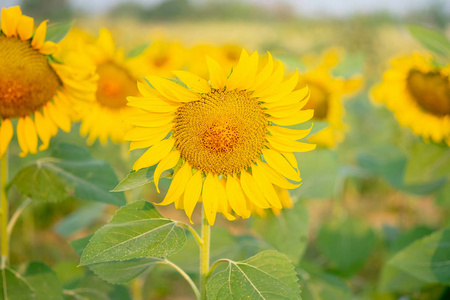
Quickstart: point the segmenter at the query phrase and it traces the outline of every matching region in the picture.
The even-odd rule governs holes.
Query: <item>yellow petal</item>
[[[293,168],[297,169],[297,172],[300,176],[298,169],[298,164],[294,154],[291,152],[282,152],[282,155],[286,158]]]
[[[18,24],[17,29],[18,34],[21,40],[25,41],[31,38],[33,34],[34,24],[34,19],[30,17],[23,15],[22,15],[19,20]]]
[[[201,171],[197,171],[189,180],[185,189],[183,203],[184,201],[184,209],[191,223],[192,223],[191,217],[195,207],[199,199],[202,189],[202,173]]]
[[[172,149],[174,145],[174,139],[170,138],[162,141],[154,145],[150,148],[137,160],[133,166],[133,170],[138,170],[143,168],[152,166],[156,164],[163,158],[169,154]]]
[[[266,95],[264,96],[260,96],[260,101],[267,103],[278,102],[284,97],[290,93],[291,93],[293,89],[297,86],[299,76],[297,71],[284,81],[278,86],[274,85],[273,88],[266,90]]]
[[[158,185],[161,174],[166,170],[170,169],[176,166],[180,158],[180,154],[178,150],[175,150],[170,152],[167,156],[160,161],[155,170],[154,175],[154,183],[156,187],[158,193],[160,193],[159,187]]]
[[[150,113],[144,112],[142,113],[137,114],[130,116],[130,117],[127,121],[131,124],[136,126],[145,127],[159,127],[165,125],[169,123],[174,119],[175,115],[172,113]]]
[[[261,208],[269,208],[270,206],[268,202],[266,200],[254,178],[250,174],[245,171],[243,171],[242,170],[240,179],[241,185],[241,186],[245,194],[254,205]]]
[[[40,49],[44,43],[46,35],[47,25],[48,20],[44,20],[46,21],[41,22],[37,29],[36,30],[31,43],[32,47],[36,49]]]
[[[289,163],[281,154],[276,151],[269,149],[264,149],[263,148],[262,153],[266,162],[275,170],[282,175],[292,180],[297,181],[301,181],[301,179],[297,173]]]
[[[48,112],[53,120],[59,128],[66,132],[69,132],[71,128],[71,123],[70,119],[66,114],[62,113],[56,107],[52,102],[48,102],[46,106],[48,108]]]
[[[153,97],[158,95],[157,91],[153,88],[149,86],[149,85],[145,83],[145,84],[138,81],[137,84],[138,89],[141,94],[145,97]]]
[[[36,130],[38,135],[42,142],[42,144],[39,148],[40,151],[47,149],[48,147],[51,136],[51,133],[47,122],[39,111],[34,112],[34,118],[36,126]]]
[[[149,81],[152,86],[165,97],[172,101],[179,102],[188,102],[197,100],[202,99],[200,95],[194,92],[189,90],[182,86],[170,80],[157,76],[149,76],[144,78]]]
[[[29,116],[25,116],[24,121],[24,132],[27,145],[30,153],[37,153],[38,138],[34,122],[33,121]]]
[[[282,205],[278,196],[272,184],[261,169],[258,166],[254,165],[252,167],[252,174],[258,186],[262,192],[264,196],[271,206],[277,208],[281,209]]]
[[[185,163],[175,174],[168,191],[164,199],[161,203],[158,203],[158,205],[166,205],[170,204],[179,199],[184,192],[187,184],[192,175],[192,170],[188,163]]]
[[[294,184],[288,181],[275,170],[267,164],[262,162],[258,162],[258,165],[263,172],[270,181],[274,184],[280,187],[288,189],[293,189],[298,187],[302,184]]]
[[[307,136],[310,132],[312,128],[312,124],[309,129],[302,130],[298,130],[292,129],[276,126],[268,126],[268,131],[274,136],[281,136],[284,138],[289,138],[292,140],[298,140],[303,138]]]
[[[115,44],[111,32],[104,28],[100,29],[100,30],[98,38],[96,42],[97,46],[99,46],[103,51],[106,56],[111,59],[114,58],[116,50]]]
[[[267,140],[273,148],[279,151],[284,152],[305,152],[310,151],[316,148],[316,144],[310,144],[291,140],[279,135],[277,136],[267,136],[266,138]]]
[[[49,55],[55,53],[58,49],[58,45],[55,43],[51,41],[45,41],[42,46],[39,50],[39,52],[45,55]]]
[[[281,81],[283,80],[285,70],[283,64],[280,60],[276,69],[270,77],[264,82],[255,91],[252,95],[254,97],[262,97],[267,96],[274,93],[276,90],[280,88]]]
[[[245,197],[241,188],[240,184],[237,179],[230,175],[230,176],[227,177],[226,188],[227,197],[230,205],[233,210],[237,215],[241,216],[245,216],[247,213],[247,209]]]
[[[173,125],[174,124],[170,123],[163,126],[154,128],[142,127],[136,127],[131,129],[125,134],[125,138],[124,139],[128,141],[136,141],[153,140],[157,139],[162,140],[172,129]]]
[[[0,157],[2,157],[5,153],[12,138],[13,134],[13,127],[11,122],[10,119],[5,119],[1,121],[0,132]]]
[[[249,90],[252,91],[254,90],[267,80],[267,78],[271,75],[273,71],[274,63],[272,55],[268,51],[268,59],[267,63],[261,71],[256,76],[256,78],[254,82],[250,87],[249,85]]]
[[[306,105],[308,100],[306,99],[305,99],[297,103],[285,106],[281,106],[270,108],[266,110],[266,113],[272,117],[277,118],[288,118],[293,115],[294,115],[299,111]]]
[[[209,71],[210,79],[210,83],[212,87],[212,88],[222,90],[225,86],[227,80],[226,75],[222,67],[213,59],[208,56],[207,55],[206,59]]]
[[[26,140],[25,127],[25,119],[23,118],[19,118],[17,124],[17,128],[16,128],[19,145],[22,151],[19,155],[21,156],[19,157],[23,157],[27,155],[29,151],[28,149],[28,145]]]
[[[161,98],[157,97],[133,97],[129,96],[131,97],[127,97],[128,102],[127,105],[131,107],[135,107],[149,112],[158,113],[172,113],[176,111],[179,106],[176,102],[166,101]]]
[[[208,82],[204,79],[190,72],[184,71],[178,70],[180,71],[175,71],[171,72],[174,73],[182,82],[186,84],[186,86],[192,90],[197,93],[208,93],[212,90]]]
[[[283,106],[288,106],[299,103],[300,101],[304,100],[308,97],[309,100],[309,89],[308,87],[304,87],[304,88],[294,91],[285,96],[281,99],[279,101],[267,103],[262,104],[263,107],[268,109]]]
[[[210,172],[206,178],[203,184],[202,196],[202,200],[205,214],[208,221],[209,225],[213,226],[214,225],[217,212],[218,208],[218,203],[219,201],[217,191],[219,182],[215,180],[214,176]]]
[[[20,18],[23,15],[19,6],[13,6],[15,7],[6,8],[2,8],[1,15],[1,28],[3,32],[7,37],[16,36],[17,34],[17,29]]]
[[[218,212],[220,212],[229,220],[235,220],[236,218],[232,215],[230,213],[230,206],[227,199],[227,196],[225,187],[226,181],[225,179],[219,180],[217,176],[215,174],[214,179],[216,182],[218,201]]]
[[[302,123],[308,121],[312,118],[314,114],[314,110],[312,109],[309,109],[305,110],[301,110],[292,115],[288,116],[289,117],[281,118],[269,117],[268,119],[272,122],[278,125],[283,126],[288,126]]]
[[[249,56],[246,50],[244,48],[241,53],[240,58],[236,66],[234,67],[232,72],[228,79],[226,84],[228,90],[232,90],[235,89],[241,84],[248,74],[247,63]]]

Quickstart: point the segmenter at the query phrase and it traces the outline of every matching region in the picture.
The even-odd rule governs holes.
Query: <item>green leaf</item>
[[[404,182],[405,169],[407,165],[407,155],[392,145],[377,145],[358,155],[357,159],[362,168],[367,170],[374,175],[383,176],[391,186],[408,193],[420,195],[427,195],[434,192],[440,188],[445,184],[445,179],[443,178],[429,182],[409,184]]]
[[[345,276],[352,275],[361,268],[368,258],[374,247],[377,240],[375,234],[365,222],[355,219],[342,220],[334,221],[324,224],[320,230],[317,239],[317,244],[319,249],[330,262],[334,265],[338,272]]]
[[[297,282],[298,280],[293,266],[286,256],[276,251],[269,250],[260,253],[244,261],[240,262],[228,261],[228,265],[225,270],[217,273],[207,282],[207,291],[208,299],[301,299],[300,294],[300,287]]]
[[[395,254],[411,244],[417,240],[426,236],[432,233],[432,229],[429,228],[424,226],[417,226],[403,233],[390,245],[389,250],[390,252]]]
[[[75,233],[80,230],[88,227],[100,218],[103,214],[106,205],[102,203],[87,203],[86,205],[82,206],[73,212],[66,216],[60,221],[55,225],[55,230],[60,236],[67,237]]]
[[[73,286],[70,290],[66,290],[65,294],[70,296],[66,299],[75,300],[85,299],[92,300],[132,300],[129,292],[125,286],[119,285],[113,285],[106,282],[102,280],[90,272],[86,276],[79,281],[76,286]]]
[[[338,175],[338,161],[336,152],[325,149],[317,149],[313,151],[302,153],[295,153],[300,169],[302,179],[302,185],[296,189],[289,191],[293,196],[305,198],[327,198],[333,195],[335,188]]]
[[[21,276],[17,272],[7,267],[0,270],[0,277],[1,281],[0,288],[0,300],[25,300],[36,299],[32,288],[28,282]]]
[[[298,271],[300,279],[300,285],[302,288],[302,300],[324,300],[347,299],[352,299],[352,295],[350,290],[344,280],[332,274],[326,273],[315,265],[302,261],[301,267]]]
[[[450,163],[450,147],[434,144],[417,143],[413,148],[406,167],[404,179],[406,184],[421,184],[447,177],[449,177]]]
[[[161,258],[153,258],[145,258],[135,259],[119,262],[110,262],[94,264],[88,266],[98,277],[108,282],[114,284],[128,284],[132,280],[140,275],[156,262],[162,261]]]
[[[113,169],[108,163],[92,158],[87,150],[74,145],[66,144],[59,144],[52,153],[52,158],[39,159],[29,166],[19,171],[13,179],[10,184],[14,184],[21,193],[35,200],[41,201],[54,202],[72,198],[108,203],[120,206],[126,203],[124,195],[110,193],[109,190],[116,185],[118,181]]]
[[[293,261],[294,265],[297,265],[307,246],[309,223],[308,211],[302,203],[297,202],[292,209],[283,209],[277,217],[273,213],[269,213],[266,218],[256,217],[254,219],[252,228],[265,240],[271,244],[274,248],[288,256]]]
[[[387,262],[384,268],[380,282],[380,288],[383,290],[399,290],[412,287],[419,288],[426,284],[433,283],[450,284],[450,228],[446,228],[425,237],[413,243],[399,252]]]
[[[57,43],[64,39],[64,38],[68,33],[73,25],[74,22],[66,22],[68,23],[64,23],[52,25],[47,28],[46,39],[46,41],[51,41]]]
[[[137,56],[143,53],[149,45],[149,43],[142,43],[134,48],[127,54],[127,58],[132,58]]]
[[[63,299],[63,288],[61,283],[55,272],[49,267],[45,264],[41,262],[29,262],[23,275],[22,275],[32,288],[35,294],[35,300],[58,300]]]
[[[154,175],[155,167],[149,167],[151,168],[146,168],[135,171],[130,172],[125,179],[123,179],[111,192],[120,192],[133,189],[144,185],[150,183],[154,181]],[[165,178],[169,177],[173,173],[170,171],[164,171],[160,177]]]
[[[407,27],[412,36],[422,44],[426,48],[445,61],[448,62],[450,55],[450,42],[445,35],[435,30],[429,29],[421,26],[415,25],[411,25]]]
[[[153,205],[145,201],[137,201],[119,209],[108,224],[99,229],[94,235],[87,246],[82,255],[80,265],[86,265],[104,262],[119,261],[129,260],[134,258],[155,257],[166,257],[176,252],[182,248],[186,241],[186,236],[184,231],[181,227],[177,226],[175,221],[163,217],[156,209]]]

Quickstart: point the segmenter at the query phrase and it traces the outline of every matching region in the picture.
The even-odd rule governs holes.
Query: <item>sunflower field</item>
[[[106,300],[194,299],[413,300],[450,300],[450,13],[445,2],[434,2],[423,9],[398,16],[387,13],[355,14],[346,17],[298,16],[286,1],[267,6],[267,2],[166,0],[148,5],[124,1],[101,12],[78,11],[68,0],[25,0],[1,5],[0,28],[0,300]]]

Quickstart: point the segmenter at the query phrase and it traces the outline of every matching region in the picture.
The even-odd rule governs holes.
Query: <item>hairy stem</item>
[[[9,253],[9,241],[7,228],[8,226],[8,201],[6,193],[6,187],[8,179],[8,152],[7,150],[0,160],[0,203],[0,237],[1,257],[1,261],[0,266],[2,270],[6,267],[6,263],[8,259]]]
[[[200,293],[197,287],[193,281],[188,274],[183,271],[179,266],[170,261],[166,259],[157,263],[162,264],[166,264],[170,266],[176,270],[189,284],[194,292],[196,296],[196,299],[200,299]]]
[[[202,300],[207,300],[206,289],[207,278],[209,270],[210,248],[210,228],[203,206],[202,207],[202,227],[201,231],[203,244],[200,245],[200,291]]]

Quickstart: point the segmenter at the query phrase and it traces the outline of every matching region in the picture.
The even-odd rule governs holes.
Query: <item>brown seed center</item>
[[[49,63],[46,57],[30,46],[30,41],[23,41],[15,37],[9,38],[0,34],[0,117],[7,118],[22,117],[28,115],[42,108],[47,102],[51,100],[61,85],[61,81]]]
[[[444,116],[450,114],[450,85],[449,78],[438,72],[430,72],[426,73],[416,70],[410,70],[407,80],[407,87],[411,95],[420,107],[427,112],[437,116]]]

